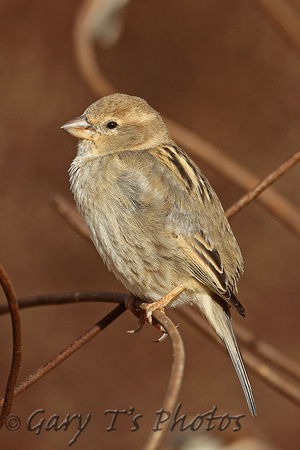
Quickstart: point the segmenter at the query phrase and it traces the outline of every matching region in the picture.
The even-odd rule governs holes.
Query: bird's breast
[[[150,182],[144,178],[134,178],[126,171],[118,174],[116,170],[108,176],[106,171],[99,165],[98,167],[85,165],[81,166],[74,164],[71,174],[71,186],[77,207],[84,219],[93,243],[107,266],[129,291],[142,298],[150,300],[155,300],[161,297],[176,286],[184,273],[181,260],[177,256],[176,242],[167,234],[165,227],[166,217],[166,211],[156,201],[156,209],[149,208],[147,192],[151,190],[153,195],[153,187],[145,185]]]

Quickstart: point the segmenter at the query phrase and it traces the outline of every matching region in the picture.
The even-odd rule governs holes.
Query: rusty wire
[[[7,382],[5,396],[0,415],[0,430],[2,427],[6,418],[10,413],[12,406],[14,388],[15,388],[20,367],[21,359],[21,323],[17,298],[12,285],[3,267],[0,264],[0,282],[6,297],[11,318],[13,338],[13,347],[11,367]]]
[[[58,294],[38,295],[20,298],[18,300],[19,309],[23,309],[30,308],[38,306],[53,306],[78,303],[85,302],[98,302],[100,301],[110,303],[115,303],[124,304],[127,294],[107,292],[88,291],[86,292],[74,292]],[[9,312],[8,304],[0,304],[0,315],[3,315]]]
[[[185,353],[182,339],[174,323],[166,316],[164,312],[158,310],[153,312],[153,317],[165,330],[171,340],[173,353],[173,361],[169,378],[169,381],[162,404],[162,410],[173,412],[175,408],[182,384],[185,364]],[[159,447],[168,428],[166,423],[161,423],[161,429],[159,432],[152,430],[142,450],[153,450]],[[139,306],[143,307],[143,304]]]

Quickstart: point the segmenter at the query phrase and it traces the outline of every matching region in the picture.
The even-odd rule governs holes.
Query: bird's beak
[[[82,115],[78,117],[69,121],[60,127],[62,129],[68,132],[72,135],[78,138],[83,139],[92,139],[94,133],[92,130],[92,126],[86,119],[86,115]]]

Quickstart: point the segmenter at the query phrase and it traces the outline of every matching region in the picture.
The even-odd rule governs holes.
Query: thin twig
[[[244,350],[243,355],[246,365],[253,373],[259,377],[271,388],[298,406],[300,406],[300,389],[282,376],[278,374],[267,365],[263,363],[255,356],[251,354],[248,350]],[[198,314],[186,306],[174,311],[182,317],[183,317],[198,331],[205,334],[209,339],[218,344],[223,351],[227,352],[226,348],[206,321]]]
[[[184,371],[185,359],[185,353],[182,339],[176,327],[170,319],[164,314],[166,313],[157,310],[153,312],[153,317],[167,332],[172,345],[173,355],[173,361],[168,385],[162,405],[162,410],[172,414],[178,401],[178,398],[182,384]],[[154,450],[158,448],[168,428],[168,422],[161,423],[161,431],[156,431],[152,430],[144,447],[144,450]]]
[[[13,338],[13,353],[11,366],[5,393],[4,400],[1,406],[3,405],[0,416],[0,430],[2,427],[6,418],[11,412],[13,398],[21,361],[21,324],[18,303],[13,287],[3,267],[0,264],[0,283],[6,296],[11,317]]]
[[[292,50],[296,51],[298,57],[300,54],[300,20],[296,10],[292,6],[287,0],[253,0],[267,16],[273,23],[277,29],[281,32],[285,39],[287,43],[291,46]]]
[[[282,176],[286,173],[296,164],[300,161],[300,150],[296,152],[277,168],[253,188],[249,191],[235,203],[226,211],[226,215],[229,220],[231,218],[256,198],[266,189],[275,182]]]
[[[95,93],[100,96],[104,96],[117,92],[117,88],[111,84],[103,74],[97,60],[94,44],[94,29],[93,25],[96,11],[100,22],[101,8],[104,4],[107,5],[103,0],[86,0],[81,8],[77,17],[75,29],[75,51],[80,69],[84,78]],[[219,172],[239,187],[247,191],[251,189],[260,182],[260,179],[245,167],[230,157],[223,151],[202,138],[192,131],[173,121],[168,118],[163,117],[175,141],[192,154],[199,157],[215,170]],[[295,206],[282,195],[273,189],[269,189],[260,196],[257,200],[274,216],[299,238],[300,236],[300,213]]]
[[[120,304],[115,308],[89,330],[80,337],[74,341],[67,347],[53,358],[34,372],[17,386],[14,391],[14,398],[30,387],[36,382],[55,368],[78,350],[108,326],[126,310],[125,305]],[[0,406],[2,403],[4,399],[0,399]]]

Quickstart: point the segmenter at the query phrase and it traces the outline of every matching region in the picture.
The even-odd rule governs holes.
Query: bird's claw
[[[166,338],[168,334],[164,331],[162,331],[162,336],[161,334],[160,338],[159,338],[151,341],[154,343],[159,343],[163,342]]]
[[[138,332],[142,329],[145,324],[146,320],[145,317],[145,313],[142,311],[141,311],[134,307],[134,302],[136,299],[136,297],[132,294],[131,293],[125,301],[125,307],[130,310],[133,314],[137,315],[138,312],[139,316],[138,325],[136,329],[132,330],[128,330],[127,332],[131,334],[134,334]]]
[[[138,325],[136,329],[132,330],[128,330],[127,333],[134,334],[140,331],[144,326],[146,322],[145,315],[142,311],[140,317],[138,321]]]

